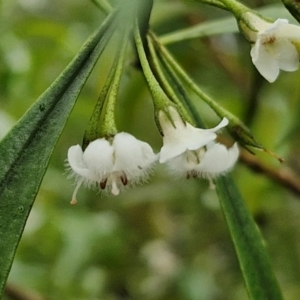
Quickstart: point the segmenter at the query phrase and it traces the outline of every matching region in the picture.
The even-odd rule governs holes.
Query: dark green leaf
[[[72,109],[81,90],[109,39],[114,28],[115,12],[103,24],[98,31],[88,40],[78,54],[63,72],[55,81],[33,105],[0,144],[0,261],[0,296],[2,294],[20,238],[21,238],[24,227],[48,164],[51,155]]]
[[[230,176],[216,178],[217,191],[226,221],[231,235],[241,268],[246,286],[250,299],[255,300],[282,300],[283,298],[267,254],[263,244],[261,236],[253,219],[242,197]]]

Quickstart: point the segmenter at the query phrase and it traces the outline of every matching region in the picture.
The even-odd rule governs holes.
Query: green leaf
[[[289,0],[282,0],[283,3],[287,9],[294,17],[299,23],[300,21],[300,5],[299,1]]]
[[[95,33],[88,40],[77,55],[50,87],[46,90],[2,141],[0,145],[0,266],[0,299],[4,288],[13,260],[15,253],[29,214],[54,148],[80,92],[108,41],[113,31],[116,13],[112,13]]]
[[[283,298],[275,276],[268,256],[264,247],[262,239],[257,227],[242,197],[229,174],[228,176],[220,177],[216,179],[216,183],[217,191],[221,205],[232,239],[237,255],[244,278],[249,297],[253,300],[282,300]]]

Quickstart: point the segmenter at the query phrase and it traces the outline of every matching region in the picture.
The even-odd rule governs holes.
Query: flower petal
[[[85,150],[83,156],[83,160],[87,167],[93,175],[97,180],[99,182],[103,180],[108,173],[112,172],[113,168],[113,148],[110,144],[105,138],[103,138],[92,141]]]
[[[178,132],[178,134],[174,133],[174,135],[170,136],[165,136],[163,139],[164,144],[160,152],[160,163],[163,163],[183,153],[187,150],[197,150],[216,138],[216,134],[212,131],[195,128],[187,123],[185,131]]]
[[[74,173],[87,179],[92,180],[92,176],[83,160],[83,153],[82,149],[80,145],[74,145],[76,146],[71,146],[68,151],[68,155],[67,156],[68,162],[71,168],[74,172]]]
[[[293,42],[299,42],[300,40],[300,27],[296,25],[290,24],[288,24],[288,20],[284,19],[277,19],[274,23],[265,30],[264,31],[260,31],[260,33],[263,33],[267,38],[270,37],[275,37],[277,41],[278,40],[282,39],[286,39]]]
[[[208,143],[212,141],[216,138],[216,133],[214,133],[228,124],[228,121],[225,117],[216,127],[209,129],[204,129],[196,128],[190,124],[186,122],[186,123],[183,122],[178,112],[172,107],[170,107],[169,110],[174,124],[166,117],[164,113],[161,113],[159,117],[162,128],[164,134],[163,139],[163,146],[161,149],[159,162],[162,163],[166,162],[171,159],[172,159],[188,150],[196,150],[204,146]]]
[[[193,151],[187,150],[187,151],[180,155],[168,161],[167,164],[172,174],[178,175],[181,176],[186,176],[188,172],[195,170],[195,169],[199,162],[199,151]],[[205,152],[204,148],[202,148],[200,153]]]
[[[228,125],[229,122],[227,118],[224,117],[220,123],[216,126],[214,128],[206,129],[208,131],[216,132],[220,130],[222,128]]]
[[[137,139],[129,133],[121,132],[114,137],[113,144],[114,149],[115,153],[115,161],[113,169],[115,172],[119,172],[124,171],[128,179],[132,181],[131,179],[146,176],[147,170],[155,160],[156,157],[150,145]]]
[[[252,48],[250,53],[252,58],[252,61],[255,66],[259,72],[264,78],[270,82],[274,82],[278,76],[279,74],[279,67],[278,62],[274,56],[273,57],[265,46],[261,45],[259,39]]]
[[[288,24],[288,20],[286,19],[282,19],[278,18],[274,23],[271,23],[269,27],[262,31],[260,31],[264,33],[265,34],[276,34],[276,36],[278,32]]]
[[[299,54],[295,44],[300,43],[300,27],[294,25],[288,24],[288,20],[284,19],[278,19],[266,29],[260,30],[255,44],[252,48],[250,53],[252,58],[253,63],[264,78],[265,77],[269,82],[274,82],[277,77],[278,77],[280,69],[287,71],[294,71],[298,69],[299,61]]]
[[[208,148],[203,157],[199,165],[195,169],[201,176],[206,177],[214,177],[229,171],[233,166],[237,160],[239,153],[238,147],[236,143],[229,149],[228,149],[223,145],[216,143],[211,143]]]
[[[298,69],[299,63],[299,56],[298,52],[296,48],[289,40],[285,39],[280,39],[279,41],[274,44],[274,50],[278,55],[278,62],[279,68],[285,71],[294,71]]]

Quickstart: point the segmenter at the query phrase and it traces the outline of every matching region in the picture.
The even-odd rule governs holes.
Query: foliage
[[[241,273],[215,191],[208,189],[207,183],[195,179],[175,180],[160,166],[149,183],[129,190],[116,198],[92,191],[80,189],[77,206],[69,206],[72,193],[72,181],[68,181],[63,165],[69,145],[80,144],[94,106],[108,73],[112,50],[116,46],[113,42],[106,49],[94,71],[80,94],[79,99],[57,144],[24,231],[9,278],[5,299],[16,299],[12,295],[18,288],[34,297],[33,290],[47,299],[179,299],[231,300],[247,298]],[[299,174],[298,143],[299,126],[298,119],[300,89],[298,83],[299,71],[292,73],[282,73],[276,84],[268,84],[256,72],[250,62],[249,44],[238,35],[230,33],[208,38],[196,38],[167,46],[197,83],[224,107],[242,119],[262,143],[286,159],[284,165],[263,153],[258,152],[253,161],[242,155],[241,162],[232,174],[265,239],[265,244],[285,298],[289,300],[299,299],[299,244],[297,240],[297,230],[300,225],[299,191],[290,192],[291,180],[279,181],[278,175],[286,169],[287,174]],[[14,1],[3,0],[1,4],[0,75],[0,132],[2,136],[25,112],[71,61],[87,38],[103,21],[105,16],[90,2],[74,1]],[[118,124],[120,129],[129,132],[153,145],[157,153],[162,143],[152,115],[152,103],[142,74],[131,55],[132,65],[128,65],[119,91]],[[195,2],[156,0],[150,22],[153,32],[161,35],[205,21],[227,17],[224,11]],[[218,121],[216,115],[194,95],[193,104],[208,125],[214,126]],[[261,174],[253,173],[261,169]]]

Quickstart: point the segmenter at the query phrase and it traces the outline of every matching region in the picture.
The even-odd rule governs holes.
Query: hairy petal
[[[91,142],[85,150],[83,154],[83,160],[90,171],[97,179],[98,182],[102,181],[106,173],[112,172],[113,168],[114,160],[114,149],[106,139],[102,138]]]
[[[136,177],[143,176],[147,169],[153,163],[155,159],[155,155],[152,149],[148,144],[137,139],[130,134],[123,132],[116,134],[113,142],[113,146],[115,151],[115,156],[114,171],[124,171],[128,178],[129,179]]]
[[[68,162],[71,168],[76,175],[81,176],[89,180],[93,180],[95,179],[87,167],[83,160],[83,153],[82,149],[80,145],[74,145],[76,146],[71,146],[68,151],[68,155],[67,156]]]
[[[236,142],[232,147],[228,149],[223,145],[216,143],[211,143],[208,148],[203,157],[199,165],[194,169],[198,172],[204,177],[215,177],[219,175],[229,171],[234,165],[238,158],[239,152]]]

